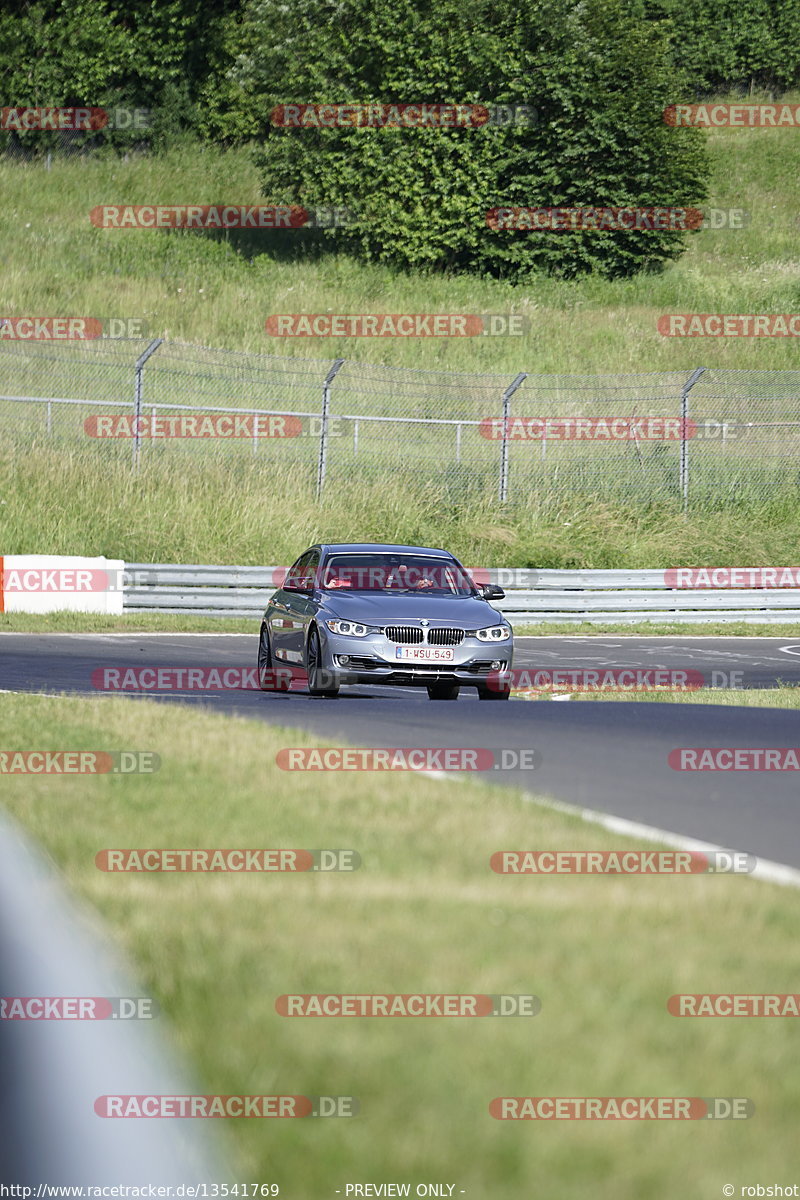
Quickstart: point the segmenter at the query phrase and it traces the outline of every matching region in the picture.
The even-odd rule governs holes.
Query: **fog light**
[[[498,670],[501,668],[502,664],[500,660],[494,660],[491,664],[491,670]]]
[[[350,659],[350,655],[338,655],[338,661],[340,665],[345,665],[349,663]]]

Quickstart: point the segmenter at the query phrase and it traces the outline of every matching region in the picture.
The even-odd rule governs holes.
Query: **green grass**
[[[153,335],[209,345],[331,359],[340,356],[361,361],[494,372],[611,372],[683,369],[696,366],[794,368],[797,360],[793,339],[663,338],[655,330],[659,314],[673,312],[789,313],[797,310],[800,281],[796,195],[800,145],[792,129],[730,129],[707,134],[713,169],[709,206],[748,210],[751,221],[744,230],[705,230],[689,237],[686,255],[662,273],[613,282],[591,277],[568,282],[542,277],[520,285],[448,275],[421,276],[365,266],[345,254],[298,252],[294,235],[95,229],[88,220],[89,209],[101,203],[235,203],[274,202],[260,195],[258,177],[247,149],[223,152],[210,148],[186,148],[160,158],[54,160],[50,171],[43,166],[0,162],[5,219],[0,232],[5,314],[125,316],[145,319]],[[531,331],[523,337],[415,339],[279,339],[266,336],[263,323],[270,312],[518,312],[531,318]]]
[[[216,618],[191,615],[129,612],[119,616],[69,612],[56,612],[47,614],[9,613],[0,614],[0,632],[44,633],[173,632],[245,633],[257,636],[258,618]],[[665,625],[655,622],[630,625],[584,623],[531,624],[515,627],[515,637],[581,636],[650,637],[740,637],[783,638],[800,637],[800,624],[752,625],[742,622],[689,625]]]
[[[719,566],[795,565],[800,531],[800,508],[794,495],[715,506],[684,516],[671,505],[657,500],[615,504],[596,498],[558,496],[533,489],[505,508],[491,497],[454,499],[444,482],[354,476],[318,501],[290,467],[184,463],[178,472],[168,462],[149,462],[136,477],[124,465],[73,452],[60,452],[36,445],[25,455],[0,447],[0,549],[5,554],[38,553],[100,555],[136,562],[289,565],[305,547],[317,541],[374,541],[447,547],[469,567],[604,568],[661,568],[704,565]]]
[[[472,278],[395,273],[271,234],[96,229],[87,218],[90,208],[104,202],[248,203],[263,200],[249,152],[186,147],[161,158],[54,159],[51,167],[0,161],[6,218],[0,230],[0,251],[4,264],[4,314],[129,316],[147,321],[151,335],[232,349],[369,363],[487,372],[569,372],[686,371],[695,366],[793,368],[798,364],[793,339],[669,339],[656,334],[657,315],[669,311],[795,312],[800,290],[795,193],[800,147],[793,130],[731,129],[707,134],[714,168],[709,206],[745,208],[752,218],[744,230],[705,230],[689,238],[686,255],[662,273],[613,282],[590,277],[568,282],[538,276],[523,285]],[[41,430],[26,426],[17,445],[5,437],[0,448],[0,548],[1,552],[105,553],[132,561],[289,562],[309,542],[326,537],[445,544],[471,565],[566,567],[792,564],[799,532],[795,486],[766,497],[755,458],[751,490],[732,487],[729,468],[748,447],[732,444],[713,488],[694,491],[688,520],[677,511],[675,453],[645,458],[635,476],[615,455],[604,480],[583,469],[580,456],[543,481],[515,443],[511,448],[511,503],[496,504],[496,446],[482,446],[473,466],[448,466],[453,447],[433,438],[424,450],[411,438],[404,448],[404,466],[365,474],[352,452],[332,442],[328,493],[319,505],[312,494],[316,447],[309,438],[301,467],[286,466],[277,447],[262,448],[264,462],[226,461],[208,447],[171,448],[171,459],[146,446],[140,476],[129,474],[129,445],[102,446],[96,454],[45,445]],[[289,345],[265,335],[262,324],[270,311],[520,312],[532,317],[531,333],[519,338],[379,340],[295,339]],[[24,368],[12,353],[2,354],[3,388],[13,394],[33,385],[62,395],[66,381],[58,363]],[[129,395],[130,363],[123,372],[110,365],[97,395]],[[3,422],[42,422],[17,404]],[[218,404],[226,401],[224,381],[209,385]],[[361,463],[376,449],[363,429]],[[786,448],[764,443],[758,453],[786,455]],[[711,471],[709,454],[691,451]]]
[[[255,618],[217,618],[178,614],[128,613],[117,616],[62,611],[48,614],[8,613],[0,614],[0,632],[43,633],[125,633],[172,632],[179,633],[212,632],[217,634],[232,633],[247,633],[257,637],[259,621]]]
[[[144,702],[2,696],[0,704],[5,748],[152,749],[163,759],[159,774],[147,777],[4,777],[1,802],[43,845],[74,890],[103,914],[115,942],[134,961],[143,993],[154,995],[206,1093],[354,1094],[363,1110],[353,1122],[227,1122],[238,1178],[276,1182],[313,1200],[350,1181],[445,1181],[471,1195],[510,1200],[535,1193],[573,1200],[670,1200],[678,1194],[717,1195],[725,1182],[782,1179],[800,1095],[796,1073],[788,1069],[796,1034],[789,1019],[681,1021],[666,1014],[666,999],[675,992],[792,992],[800,893],[739,876],[502,878],[488,870],[489,855],[502,848],[616,849],[638,845],[503,790],[402,775],[288,776],[272,765],[280,745],[313,745],[305,734]],[[285,992],[419,991],[536,993],[543,1009],[534,1020],[289,1020],[276,1015],[273,999]],[[353,875],[111,875],[96,870],[93,857],[102,847],[352,847],[363,856],[363,868]],[[684,1127],[674,1122],[503,1124],[488,1117],[487,1104],[496,1095],[748,1096],[756,1105],[752,1120]]]

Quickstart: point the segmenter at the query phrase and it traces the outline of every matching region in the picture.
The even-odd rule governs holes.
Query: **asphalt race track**
[[[456,704],[429,702],[424,689],[345,688],[337,700],[310,698],[306,692],[264,693],[246,687],[233,690],[150,692],[161,701],[200,704],[216,711],[306,730],[332,745],[538,749],[543,759],[537,770],[496,769],[487,775],[487,781],[522,788],[569,803],[800,868],[800,773],[793,771],[677,771],[668,766],[668,752],[679,747],[800,747],[800,717],[792,710],[687,705],[518,701],[505,704],[478,703],[474,690],[465,690]],[[107,667],[253,667],[256,647],[254,635],[110,634],[0,634],[0,690],[104,695],[93,685],[92,672]],[[767,687],[779,680],[800,685],[800,643],[776,638],[616,638],[606,635],[592,638],[569,637],[517,639],[515,669],[572,669],[636,667],[702,671],[708,685]]]

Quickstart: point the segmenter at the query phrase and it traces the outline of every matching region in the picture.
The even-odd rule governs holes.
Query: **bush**
[[[539,270],[566,276],[591,271],[613,278],[659,267],[683,252],[682,235],[670,231],[513,232],[488,228],[485,213],[498,206],[693,206],[706,195],[707,166],[701,134],[667,127],[661,113],[677,96],[667,23],[645,20],[642,4],[628,0],[534,0],[523,9],[513,0],[445,0],[432,9],[416,0],[400,9],[388,0],[298,0],[290,6],[276,0],[251,0],[246,12],[253,46],[241,65],[240,80],[262,112],[284,103],[473,103],[533,106],[538,114],[535,124],[473,129],[393,128],[271,129],[257,155],[265,191],[271,202],[345,206],[358,214],[355,224],[326,235],[369,260],[410,268],[448,269],[519,279]]]
[[[688,76],[691,92],[697,97],[714,92],[743,87],[786,90],[800,85],[800,0],[695,0],[691,5],[682,0],[647,0],[647,14],[652,19],[670,21],[674,63]]]
[[[0,73],[4,81],[4,107],[69,107],[146,109],[152,114],[148,127],[105,128],[101,133],[32,131],[19,133],[0,133],[0,150],[9,147],[30,156],[49,150],[75,150],[109,145],[119,150],[141,145],[160,150],[185,136],[186,131],[204,127],[198,101],[213,109],[228,87],[227,78],[237,48],[233,33],[242,0],[219,0],[213,8],[200,0],[165,0],[157,5],[148,0],[130,0],[120,9],[107,0],[37,0],[0,13]]]

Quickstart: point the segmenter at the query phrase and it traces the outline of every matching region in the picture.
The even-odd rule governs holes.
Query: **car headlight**
[[[367,635],[370,631],[370,627],[360,623],[339,619],[325,621],[326,625],[333,633],[350,636],[363,637]]]
[[[511,636],[511,627],[504,625],[497,625],[492,627],[476,630],[476,636],[479,640],[487,642],[508,640]]]

